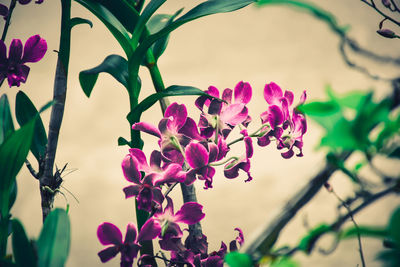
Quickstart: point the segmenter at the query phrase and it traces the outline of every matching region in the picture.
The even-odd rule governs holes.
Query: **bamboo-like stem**
[[[70,52],[71,26],[70,28],[71,4],[71,0],[61,0],[61,7],[62,11],[61,22],[60,45],[58,55],[54,86],[54,93],[53,97],[54,103],[52,107],[48,135],[48,142],[46,152],[43,175],[39,178],[40,184],[41,200],[43,220],[44,221],[52,208],[54,200],[54,192],[44,189],[46,186],[53,190],[58,189],[60,184],[57,178],[61,179],[53,174],[53,170],[57,147],[60,129],[63,117],[66,97],[69,60]]]

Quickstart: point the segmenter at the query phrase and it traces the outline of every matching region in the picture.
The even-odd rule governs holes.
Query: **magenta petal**
[[[138,164],[139,166],[138,160],[134,157],[131,155],[129,154],[125,156],[122,162],[122,168],[125,179],[131,182],[138,184],[140,184],[141,176],[140,170],[138,168]]]
[[[152,203],[153,195],[152,187],[148,185],[144,185],[139,192],[139,193],[136,199],[137,200],[138,208],[146,211],[151,212],[152,207]]]
[[[235,86],[234,91],[235,103],[241,103],[246,104],[250,102],[252,95],[252,89],[249,83],[241,81]]]
[[[125,194],[125,198],[136,197],[139,193],[141,186],[139,185],[130,185],[132,186],[128,186],[124,188],[123,189],[123,190]]]
[[[137,167],[139,171],[149,172],[151,171],[150,168],[147,163],[147,159],[143,151],[139,149],[135,148],[131,148],[130,150],[129,148],[130,155],[137,160],[138,164],[136,167]]]
[[[182,168],[181,165],[172,163],[174,164],[167,165],[169,166],[164,170],[164,171],[163,175],[161,179],[156,181],[156,184],[159,184],[160,182],[164,183],[168,183],[181,182],[182,177],[183,176],[179,173],[182,172]]]
[[[185,152],[186,158],[190,167],[195,168],[199,168],[204,166],[208,163],[209,157],[207,150],[204,146],[199,143],[193,142],[191,142],[186,148]]]
[[[185,249],[185,248],[182,243],[180,237],[178,238],[174,237],[176,238],[171,238],[163,239],[159,240],[160,248],[164,250],[171,251],[184,251]]]
[[[117,245],[121,245],[122,243],[122,236],[121,232],[118,227],[117,227],[113,224],[107,222],[100,224],[97,230],[97,235],[100,242],[104,245],[108,245],[112,244]]]
[[[247,136],[244,139],[246,151],[246,156],[247,158],[251,158],[253,154],[253,148],[252,141],[251,137]]]
[[[142,227],[139,233],[138,238],[138,242],[139,242],[147,240],[152,240],[156,238],[161,232],[161,226],[159,221],[154,219],[155,218],[151,218],[146,221],[146,222]]]
[[[248,111],[244,104],[238,103],[239,104],[234,104],[230,105],[220,113],[220,120],[224,122],[233,126],[234,126],[241,123],[246,119],[248,115]]]
[[[34,35],[29,38],[26,42],[24,46],[24,54],[22,60],[22,62],[36,62],[42,59],[44,56],[47,50],[47,44],[45,40],[39,37],[41,36],[37,35]]]
[[[284,115],[282,111],[278,106],[274,105],[268,107],[268,120],[272,129],[273,129],[277,126],[282,124],[283,123]]]
[[[99,256],[102,263],[104,263],[108,261],[114,257],[116,256],[119,251],[119,248],[116,246],[111,246],[99,252],[98,255]]]
[[[169,118],[167,126],[170,131],[177,132],[184,124],[187,118],[187,110],[184,104],[180,105],[175,102],[170,105],[167,108],[164,115],[165,118]]]
[[[22,55],[22,44],[21,40],[17,39],[13,39],[10,45],[9,50],[9,61],[15,63],[20,63]]]
[[[289,106],[293,104],[294,95],[293,92],[286,90],[284,94],[284,97],[287,99]]]
[[[151,153],[150,160],[150,167],[154,170],[156,169],[160,169],[162,159],[162,155],[160,151],[155,150]]]
[[[133,130],[137,130],[142,131],[157,137],[161,138],[161,134],[159,130],[153,125],[149,123],[143,122],[139,122],[134,124],[133,124],[132,128]]]
[[[273,82],[270,83],[265,85],[264,90],[264,97],[268,104],[276,104],[279,99],[282,98],[283,94],[281,89],[278,85]]]
[[[287,152],[281,153],[282,157],[286,159],[292,158],[291,157],[294,155],[294,151],[291,149],[290,148]]]
[[[25,83],[30,70],[31,69],[27,66],[25,65],[21,65],[19,66],[20,68],[20,76],[21,82]]]
[[[131,243],[135,243],[137,235],[137,231],[135,225],[132,223],[128,223],[125,238],[124,243],[127,244]]]
[[[300,98],[300,100],[299,105],[303,104],[306,100],[307,96],[306,91],[304,90]]]
[[[208,143],[209,154],[209,158],[208,163],[210,163],[216,161],[219,153],[219,150],[217,145],[213,143]],[[219,138],[222,139],[222,137]],[[218,143],[220,143],[219,141]]]
[[[183,236],[183,233],[178,224],[174,222],[170,221],[169,220],[168,225],[164,232],[161,233],[163,239],[180,238]]]
[[[164,195],[162,193],[161,189],[157,188],[153,188],[153,201],[157,202],[160,206],[161,205],[164,199]]]
[[[221,101],[217,99],[215,99],[211,101],[209,106],[208,113],[208,114],[212,115],[216,115],[220,114],[221,110],[223,105]]]
[[[195,202],[186,202],[176,214],[175,216],[176,222],[182,222],[191,225],[196,223],[202,220],[205,216],[206,215],[202,212],[203,206]]]
[[[208,91],[207,89],[206,93],[217,98],[219,98],[219,90],[214,86],[209,86]]]
[[[8,14],[8,7],[2,4],[0,4],[0,16],[3,16],[6,21],[6,18]]]
[[[196,139],[199,140],[203,139],[199,133],[195,122],[192,118],[188,117],[186,120],[185,124],[182,126],[178,132],[192,139]]]

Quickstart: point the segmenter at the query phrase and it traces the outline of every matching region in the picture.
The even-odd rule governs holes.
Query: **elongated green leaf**
[[[398,207],[392,214],[392,215],[389,222],[388,229],[388,230],[390,237],[392,237],[397,244],[400,250],[400,207]]]
[[[390,154],[387,155],[390,157],[400,159],[400,147],[397,147],[397,148],[393,150]]]
[[[297,109],[307,115],[316,116],[328,116],[333,114],[339,111],[340,109],[336,102],[329,101],[331,102],[327,102],[313,101],[315,102],[311,102],[298,106]]]
[[[99,65],[91,69],[87,70],[81,71],[79,75],[79,80],[82,88],[87,97],[90,97],[92,91],[97,80],[99,74],[103,72],[111,75],[126,88],[128,88],[128,65],[126,59],[118,55],[110,55],[105,58],[103,62]]]
[[[135,107],[127,116],[128,121],[132,124],[139,121],[142,113],[153,105],[159,100],[164,97],[173,96],[196,95],[204,95],[214,98],[203,91],[195,87],[188,86],[184,86],[172,85],[165,90],[161,92],[155,93],[151,95],[146,98]]]
[[[321,139],[320,146],[326,146],[331,148],[335,151],[352,150],[360,148],[359,141],[355,137],[353,131],[352,125],[349,121],[344,118],[342,118],[334,124],[334,126],[331,130],[327,132],[325,136]]]
[[[253,265],[252,259],[251,259],[250,255],[244,253],[240,253],[236,251],[226,254],[224,260],[230,267],[252,267]]]
[[[358,237],[358,233],[360,236],[367,237],[371,237],[378,238],[382,239],[387,237],[388,236],[388,232],[385,228],[374,226],[367,226],[359,225],[358,228],[354,226],[350,227],[346,229],[341,232],[340,237],[341,239],[356,238]]]
[[[301,266],[298,263],[291,259],[287,257],[283,257],[279,259],[272,262],[270,266],[271,267],[296,267]]]
[[[299,249],[307,253],[308,253],[312,243],[314,242],[316,238],[317,238],[322,234],[329,232],[332,230],[330,226],[326,224],[321,224],[314,228],[315,229],[310,230],[308,234],[302,238],[298,246]]]
[[[35,121],[33,120],[22,127],[10,135],[8,137],[2,144],[0,147],[0,185],[1,207],[1,213],[5,218],[8,214],[9,202],[10,190],[13,183],[17,174],[21,168],[26,158],[30,148],[33,137],[34,131]]]
[[[10,194],[9,199],[9,209],[10,211],[15,202],[17,196],[18,190],[16,181],[14,181],[11,186],[9,194]]]
[[[17,265],[9,260],[5,259],[0,259],[0,266],[5,267],[17,267]]]
[[[37,259],[35,253],[22,225],[16,218],[12,222],[12,226],[13,230],[12,239],[13,255],[16,263],[18,267],[27,267],[25,266],[33,267],[37,267]]]
[[[16,104],[15,111],[17,120],[20,126],[22,126],[26,124],[33,119],[36,118],[36,122],[35,127],[33,139],[31,146],[31,150],[36,159],[40,162],[44,158],[47,142],[47,137],[45,129],[43,123],[37,110],[34,105],[26,94],[19,90],[16,97]]]
[[[15,131],[12,119],[11,114],[10,108],[7,96],[8,95],[4,94],[0,97],[0,143],[1,145],[6,138],[8,134],[10,134]]]
[[[133,51],[129,42],[130,38],[129,33],[126,29],[114,15],[106,8],[97,1],[93,0],[74,0],[86,8],[100,19],[113,35],[119,43],[125,52],[128,57],[132,54]]]
[[[39,267],[63,267],[67,259],[69,253],[70,241],[70,223],[69,218],[65,210],[59,208],[55,208],[48,216],[45,221],[38,240],[37,242],[38,252]]]
[[[335,17],[330,13],[312,4],[305,1],[295,0],[260,0],[256,2],[260,6],[275,4],[276,5],[284,5],[293,6],[305,10],[309,12],[317,18],[325,22],[329,25],[332,30],[341,36],[344,36],[346,32],[349,27],[347,26],[339,26]]]
[[[70,23],[70,27],[72,28],[77,25],[82,24],[88,24],[91,28],[93,27],[93,23],[90,20],[78,17],[73,17],[75,18],[71,18]]]
[[[166,0],[151,0],[146,6],[139,18],[137,24],[136,22],[135,28],[133,32],[133,36],[131,41],[132,47],[136,47],[142,34],[144,29],[145,29],[146,24],[150,18],[154,13]]]

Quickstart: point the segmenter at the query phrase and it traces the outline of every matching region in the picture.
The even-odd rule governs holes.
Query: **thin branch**
[[[30,162],[29,162],[26,158],[25,163],[29,171],[34,178],[39,179],[39,176],[38,172],[36,172]]]
[[[4,27],[1,39],[4,43],[7,34],[11,19],[12,14],[14,9],[16,5],[17,0],[11,0],[10,6],[8,12],[6,21]]]
[[[370,1],[372,2],[364,1],[366,0],[362,0],[360,1],[366,4],[372,8],[381,15],[385,18],[389,20],[398,26],[400,26],[400,22],[394,19],[387,15],[379,9],[376,6],[373,0]]]

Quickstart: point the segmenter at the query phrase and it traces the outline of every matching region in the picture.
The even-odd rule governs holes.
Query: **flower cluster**
[[[0,85],[6,77],[10,87],[15,86],[19,87],[21,82],[25,83],[30,70],[30,68],[24,64],[30,62],[37,62],[41,60],[45,54],[47,50],[47,42],[38,35],[34,35],[28,39],[23,48],[21,40],[17,39],[13,39],[9,48],[8,59],[6,54],[7,50],[6,46],[4,42],[0,40]]]
[[[106,242],[104,237],[99,234],[100,243],[107,245],[113,244],[108,253],[102,251],[98,254],[103,262],[121,252],[121,266],[130,266],[137,254],[140,241],[158,238],[161,249],[171,252],[170,266],[222,266],[224,256],[227,252],[227,247],[223,242],[219,251],[208,254],[207,237],[189,234],[184,242],[182,241],[184,234],[179,224],[193,225],[201,221],[205,215],[200,204],[193,202],[187,202],[175,213],[172,199],[167,195],[178,182],[190,185],[199,180],[203,181],[205,189],[212,188],[217,166],[223,166],[223,173],[226,178],[231,179],[237,178],[242,170],[247,176],[246,182],[253,180],[250,174],[251,165],[250,161],[253,155],[253,138],[257,139],[257,145],[265,146],[275,140],[277,149],[286,151],[281,153],[284,158],[293,157],[295,148],[299,150],[296,156],[302,156],[303,136],[306,131],[306,120],[303,114],[299,113],[293,105],[294,94],[289,91],[282,92],[281,88],[273,82],[265,86],[264,97],[268,105],[265,111],[260,115],[261,125],[254,133],[249,133],[248,128],[252,121],[247,106],[252,97],[252,89],[249,83],[239,82],[234,89],[225,89],[221,95],[216,87],[210,86],[207,91],[194,102],[201,114],[198,123],[189,117],[185,105],[176,103],[169,105],[157,126],[146,122],[135,123],[131,128],[158,137],[159,150],[152,151],[149,162],[141,149],[132,148],[122,161],[122,168],[125,179],[132,184],[123,189],[126,198],[135,197],[139,209],[149,212],[150,216],[141,229],[137,239],[131,226],[126,230],[134,233],[123,242],[119,230],[110,224],[106,224],[108,228],[113,229],[115,238],[113,242]],[[230,146],[243,140],[243,155],[230,155]],[[230,243],[230,251],[237,251],[237,244],[243,245],[243,232],[236,228],[240,236]],[[239,128],[240,136],[230,142],[232,130]],[[299,104],[305,101],[306,95],[304,91]],[[145,254],[140,260],[146,261]],[[104,223],[99,229],[105,228]]]

